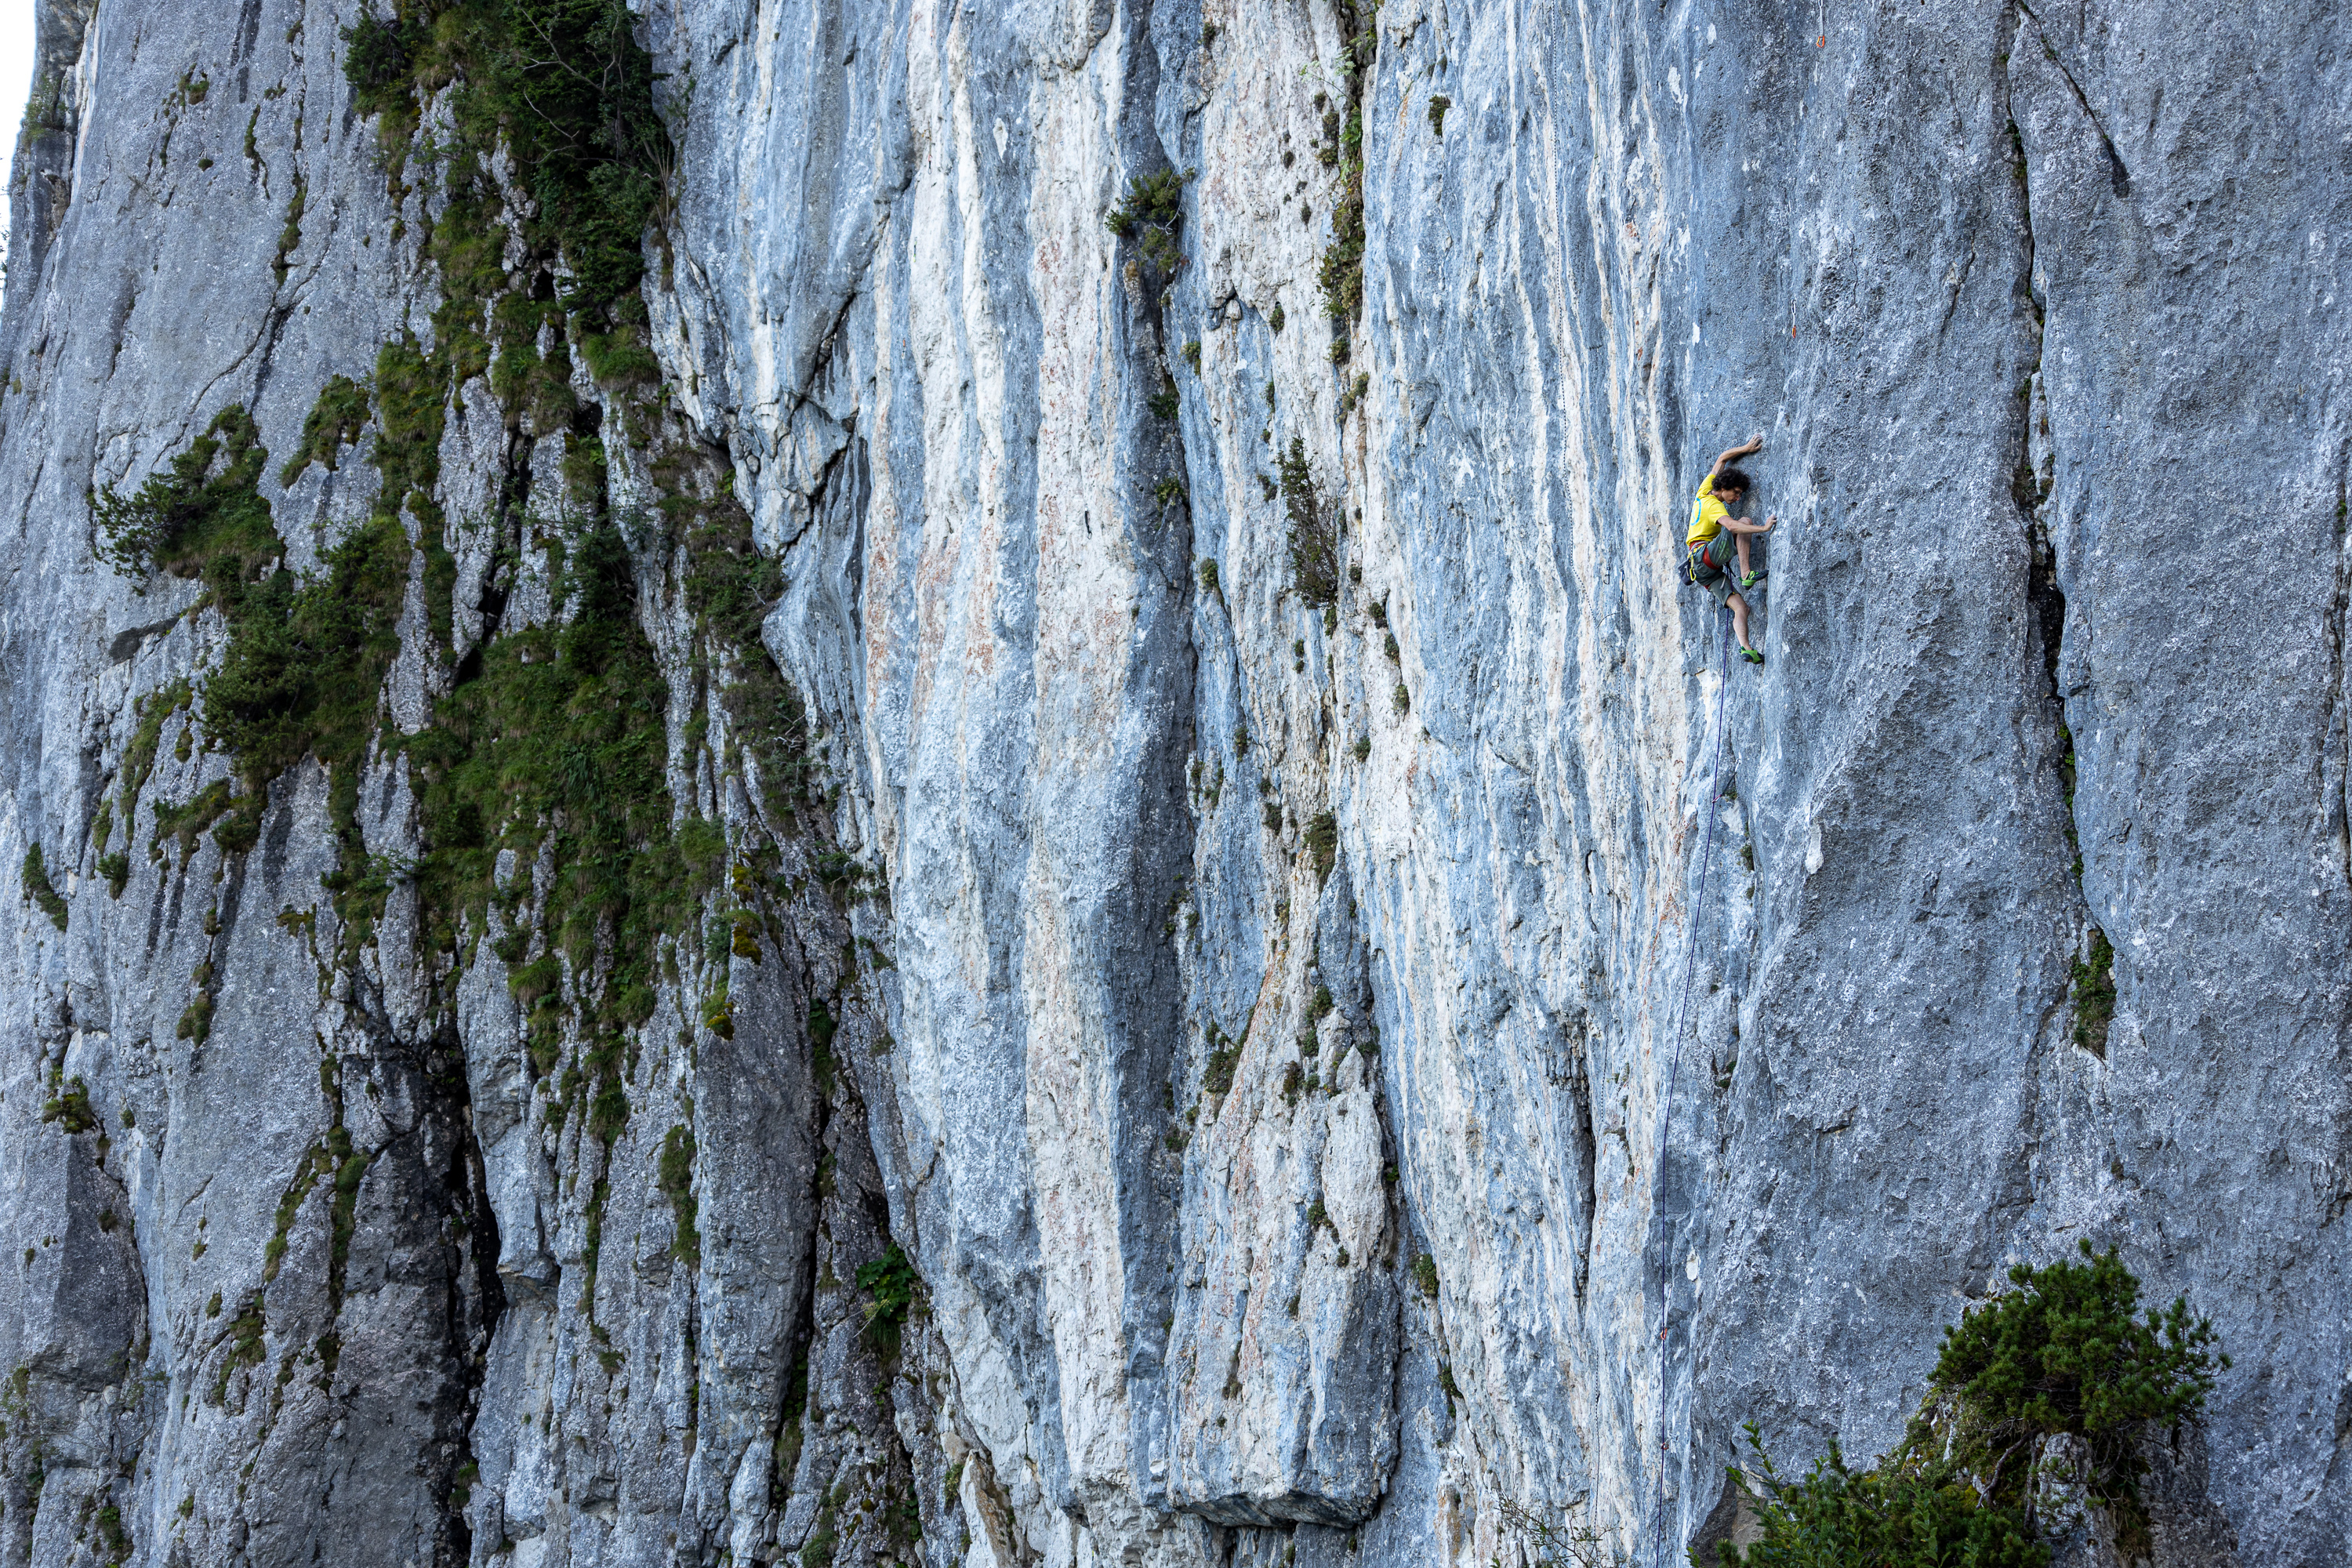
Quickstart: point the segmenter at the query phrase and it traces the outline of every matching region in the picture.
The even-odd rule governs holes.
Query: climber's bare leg
[[[1746,581],[1750,571],[1749,539],[1746,533],[1736,534],[1736,544],[1740,581]]]
[[[1733,616],[1735,635],[1740,646],[1744,648],[1750,647],[1748,631],[1748,608],[1743,596],[1736,593],[1728,598],[1727,603]]]

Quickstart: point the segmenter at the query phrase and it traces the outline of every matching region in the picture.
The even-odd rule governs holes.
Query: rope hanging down
[[[1675,1036],[1667,1092],[1662,1105],[1654,1168],[1662,1179],[1679,1076],[1679,1067],[1695,963],[1696,941],[1712,865],[1712,841],[1718,811],[1724,702],[1728,682],[1729,622],[1726,619],[1721,645],[1714,742],[1698,891],[1686,926],[1685,978],[1675,1015]],[[1656,1568],[1664,1568],[1668,1546],[1664,1522],[1668,1444],[1665,1429],[1665,1342],[1668,1330],[1664,1324],[1669,1272],[1661,1226],[1661,1239],[1656,1265],[1662,1324],[1658,1336],[1658,1412],[1660,1467],[1654,1521]]]

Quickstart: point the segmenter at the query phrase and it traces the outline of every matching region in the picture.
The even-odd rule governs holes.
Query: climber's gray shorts
[[[1732,580],[1724,567],[1733,556],[1734,536],[1727,531],[1723,531],[1706,545],[1691,552],[1691,563],[1696,581],[1714,596],[1719,605],[1727,605],[1735,590]],[[1725,558],[1724,563],[1718,563],[1714,558],[1720,552]]]

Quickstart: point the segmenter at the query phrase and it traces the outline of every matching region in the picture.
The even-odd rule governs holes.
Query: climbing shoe
[[[1765,662],[1764,657],[1759,650],[1743,646],[1739,651],[1742,658],[1748,662],[1760,666]]]
[[[1744,574],[1739,581],[1739,586],[1743,588],[1750,587],[1766,578],[1769,574],[1767,570],[1757,570]]]

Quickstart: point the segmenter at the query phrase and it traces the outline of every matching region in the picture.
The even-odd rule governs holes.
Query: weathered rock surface
[[[280,773],[244,848],[175,812],[240,776],[202,721],[228,624],[195,582],[126,577],[94,557],[93,492],[132,489],[239,404],[282,460],[328,384],[437,331],[440,101],[397,164],[341,70],[358,0],[43,0],[41,79],[19,142],[0,396],[0,1564],[1129,1563],[1464,1564],[1531,1560],[1501,1504],[1573,1520],[1645,1564],[1736,1528],[1723,1468],[1753,1418],[1786,1462],[1893,1441],[1961,1307],[2087,1238],[2214,1318],[2234,1365],[2149,1481],[2159,1563],[2351,1562],[2352,860],[2346,715],[2352,12],[2319,3],[2218,14],[2126,1],[1763,9],[1392,0],[1386,5],[743,0],[636,7],[677,159],[645,294],[659,395],[635,402],[576,367],[561,429],[467,379],[446,406],[429,507],[394,508],[415,550],[366,756]],[[499,866],[499,897],[452,947],[425,883],[426,731],[489,653],[582,615],[568,567],[599,518],[627,524],[625,626],[667,692],[638,717],[680,833],[713,833],[727,868],[664,936],[647,1000],[625,1028],[548,1023],[536,999],[606,964],[555,928],[556,855]],[[732,506],[783,575],[759,641],[805,701],[810,791],[792,795],[733,694],[761,651],[711,642],[695,547],[639,525],[684,493]],[[1717,451],[1762,428],[1759,506],[1775,512],[1752,670],[1674,566],[1690,490]],[[366,446],[257,482],[290,565],[314,572],[380,502]],[[1360,154],[1361,305],[1335,321],[1322,283]],[[1104,218],[1167,170],[1180,204],[1122,239]],[[572,461],[593,427],[611,473],[586,500]],[[363,920],[331,881],[358,867],[381,890]],[[2111,964],[2113,1023],[2076,1027]]]

